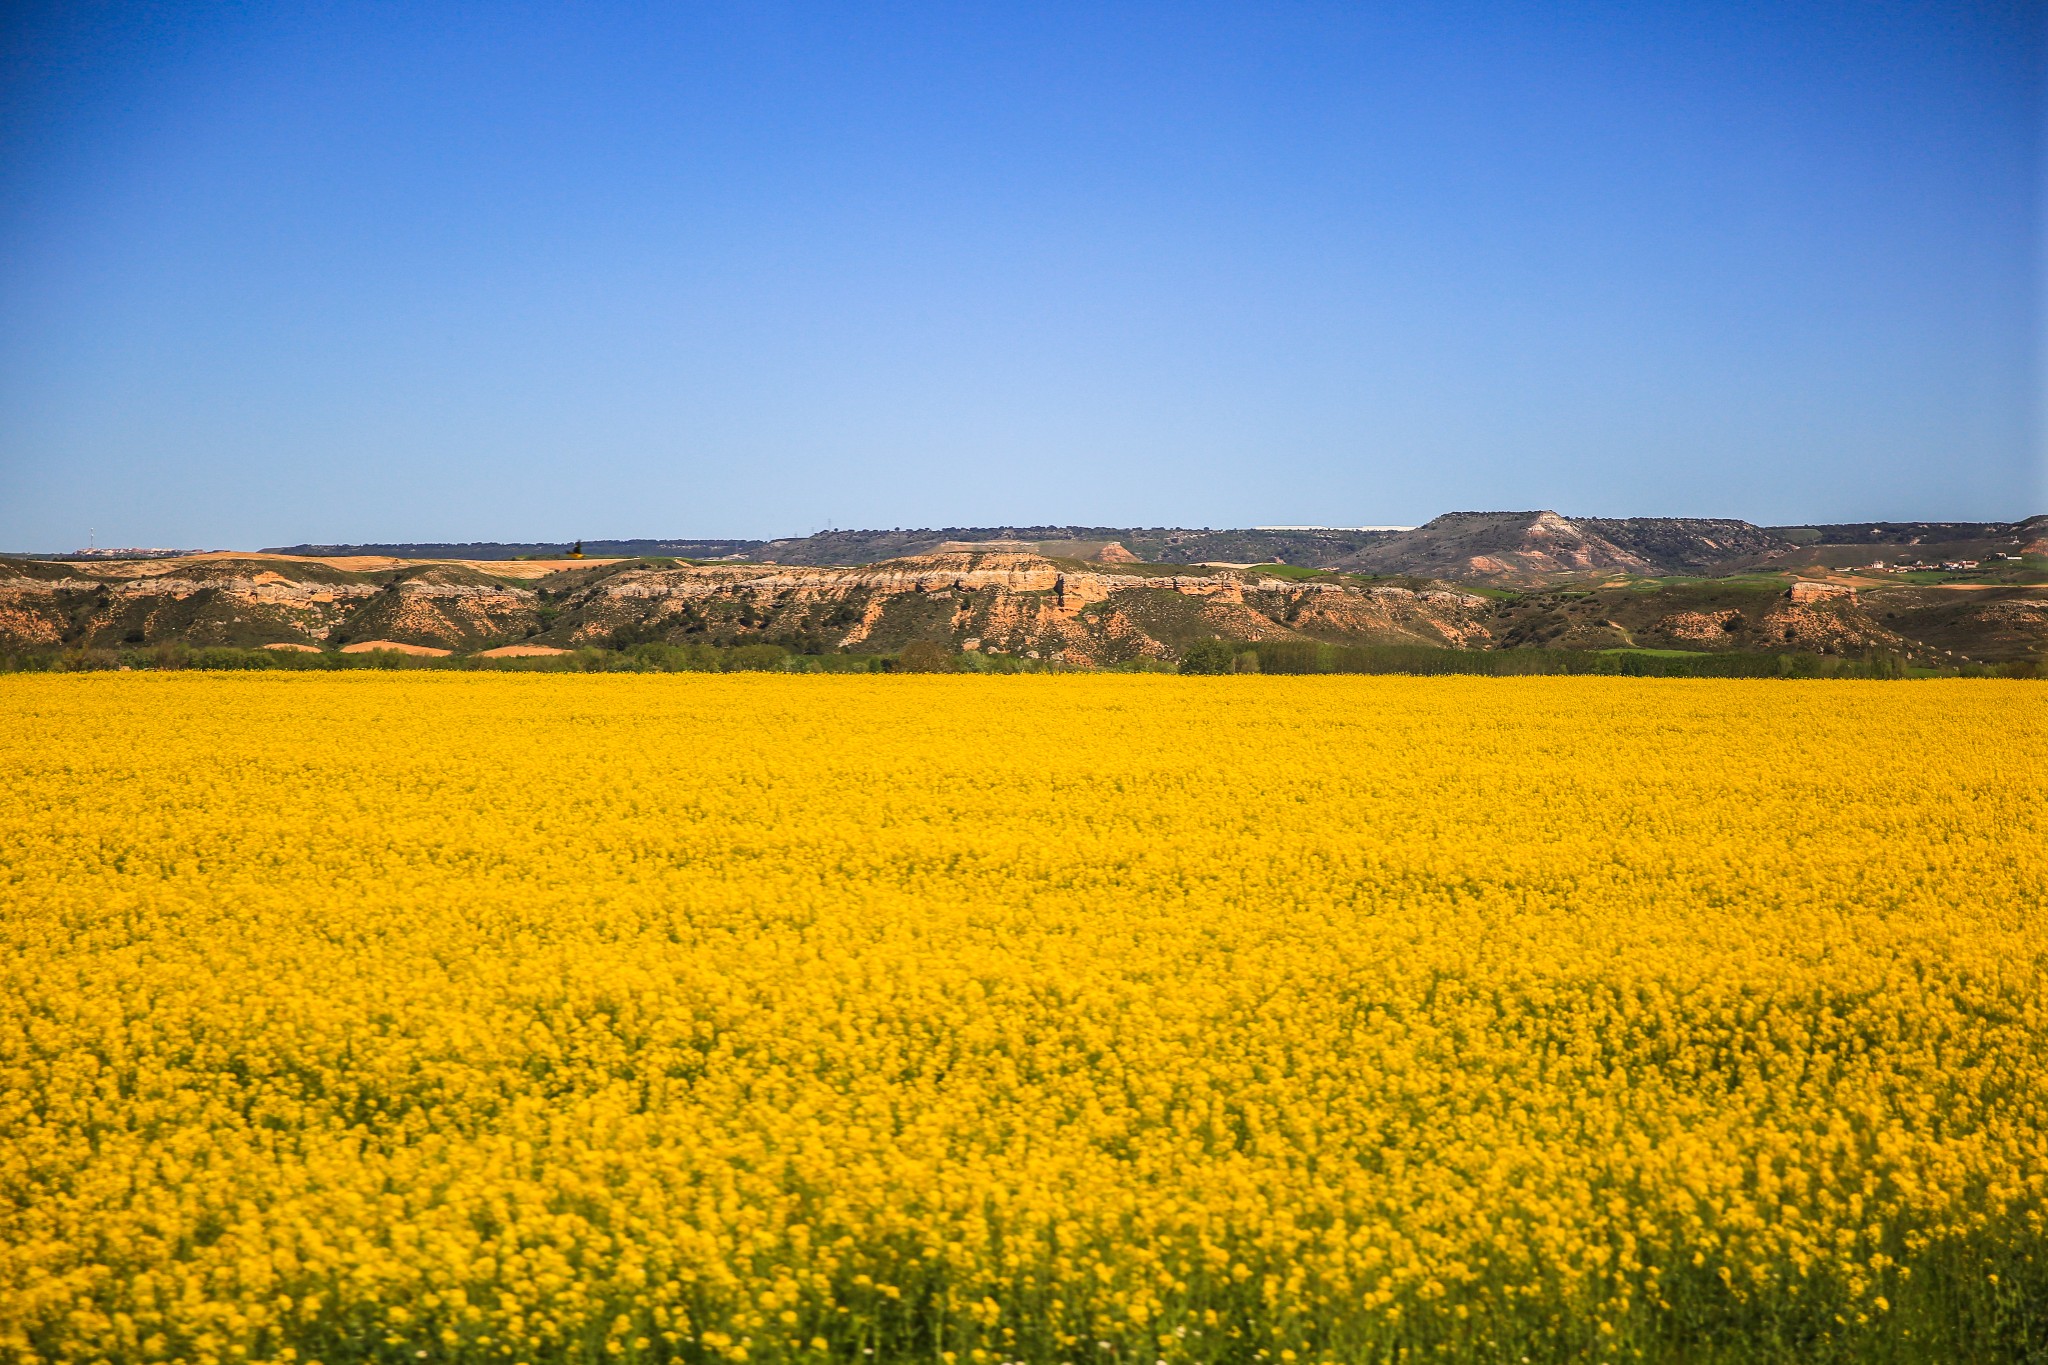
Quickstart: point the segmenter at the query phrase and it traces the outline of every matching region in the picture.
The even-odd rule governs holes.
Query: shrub
[[[787,651],[779,645],[765,644],[750,644],[737,647],[727,652],[724,660],[727,671],[780,671],[785,667],[788,657]]]
[[[273,652],[225,647],[206,647],[193,652],[189,657],[188,667],[206,670],[259,670],[273,668],[277,663],[277,657]]]
[[[916,641],[906,646],[897,657],[897,671],[921,673],[936,673],[953,671],[953,661],[948,651],[932,641]]]

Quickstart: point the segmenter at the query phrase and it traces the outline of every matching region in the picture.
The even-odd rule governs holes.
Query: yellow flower
[[[1939,1294],[2023,1295],[2045,1254],[2048,707],[2026,682],[1808,683],[1537,679],[379,675],[0,676],[0,1229],[0,1354],[72,1360],[295,1358],[377,1323],[393,1351],[530,1365],[671,1346],[734,1362],[825,1355],[881,1365],[915,1352],[998,1362],[1384,1358],[1497,1338],[1540,1360],[1648,1350],[1683,1330],[1744,1347],[1997,1319]],[[1948,1356],[1995,1358],[1998,1343],[1951,1342]]]

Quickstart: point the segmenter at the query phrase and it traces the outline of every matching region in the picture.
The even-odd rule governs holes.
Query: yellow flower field
[[[16,1361],[811,1361],[1152,1365],[1153,1361],[2018,1359],[2048,1339],[2048,690],[2025,682],[1813,683],[1544,679],[359,674],[0,677],[0,1189],[0,1359]]]

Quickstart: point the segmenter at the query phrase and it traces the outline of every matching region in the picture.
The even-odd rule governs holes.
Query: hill
[[[2017,581],[1795,575],[1781,570],[1713,578],[1656,574],[1696,541],[1662,544],[1638,529],[1629,547],[1547,513],[1444,517],[1410,534],[1399,563],[1440,565],[1524,583],[1467,588],[1445,577],[1364,573],[1278,565],[1246,567],[1131,562],[1096,541],[1098,559],[1041,555],[994,541],[856,567],[672,560],[415,560],[390,556],[314,557],[223,553],[164,560],[68,563],[0,560],[0,652],[23,657],[69,650],[144,650],[161,645],[361,649],[383,644],[438,651],[617,649],[641,644],[774,645],[806,654],[894,654],[913,643],[1086,666],[1177,660],[1195,643],[1393,645],[1479,650],[1511,648],[1891,655],[1935,666],[2048,658],[2048,587]],[[1393,541],[1350,552],[1355,559],[1382,556]],[[1685,537],[1735,537],[1723,527],[1682,532]]]
[[[1575,526],[1602,538],[1621,552],[1641,559],[1665,573],[1720,572],[1787,550],[1787,541],[1770,531],[1740,520],[1696,518],[1574,518]]]
[[[1411,530],[1196,528],[1057,525],[836,530],[772,540],[702,539],[587,540],[582,547],[593,558],[663,557],[821,567],[854,567],[919,555],[978,550],[1083,559],[1128,557],[1156,564],[1274,564],[1518,586],[1619,575],[1723,574],[1764,567],[1863,567],[1876,554],[1910,551],[1934,560],[1984,557],[2034,544],[2034,553],[2048,553],[2048,517],[2013,523],[1879,523],[1769,528],[1734,519],[1565,517],[1553,511],[1449,513]],[[330,558],[371,556],[488,561],[560,555],[565,544],[318,544],[286,547],[270,552]]]
[[[1345,566],[1373,572],[1423,574],[1463,580],[1490,582],[1533,582],[1563,574],[1656,572],[1657,564],[1551,511],[1530,512],[1469,512],[1445,514],[1414,530],[1397,534],[1346,557]]]
[[[2048,516],[2037,516],[2015,522],[1878,522],[1769,527],[1769,533],[1798,548],[1799,557],[1834,567],[1859,567],[1877,560],[1895,562],[1902,558],[1935,563],[1958,560],[1982,560],[1995,556],[2048,556]]]

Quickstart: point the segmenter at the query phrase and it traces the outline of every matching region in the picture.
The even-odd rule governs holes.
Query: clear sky
[[[2048,509],[2040,420],[2044,11],[2040,4],[895,4],[414,3],[6,5],[0,44],[0,549],[355,541],[802,534],[827,525],[1408,523],[1460,508],[1810,520],[2015,517]]]

